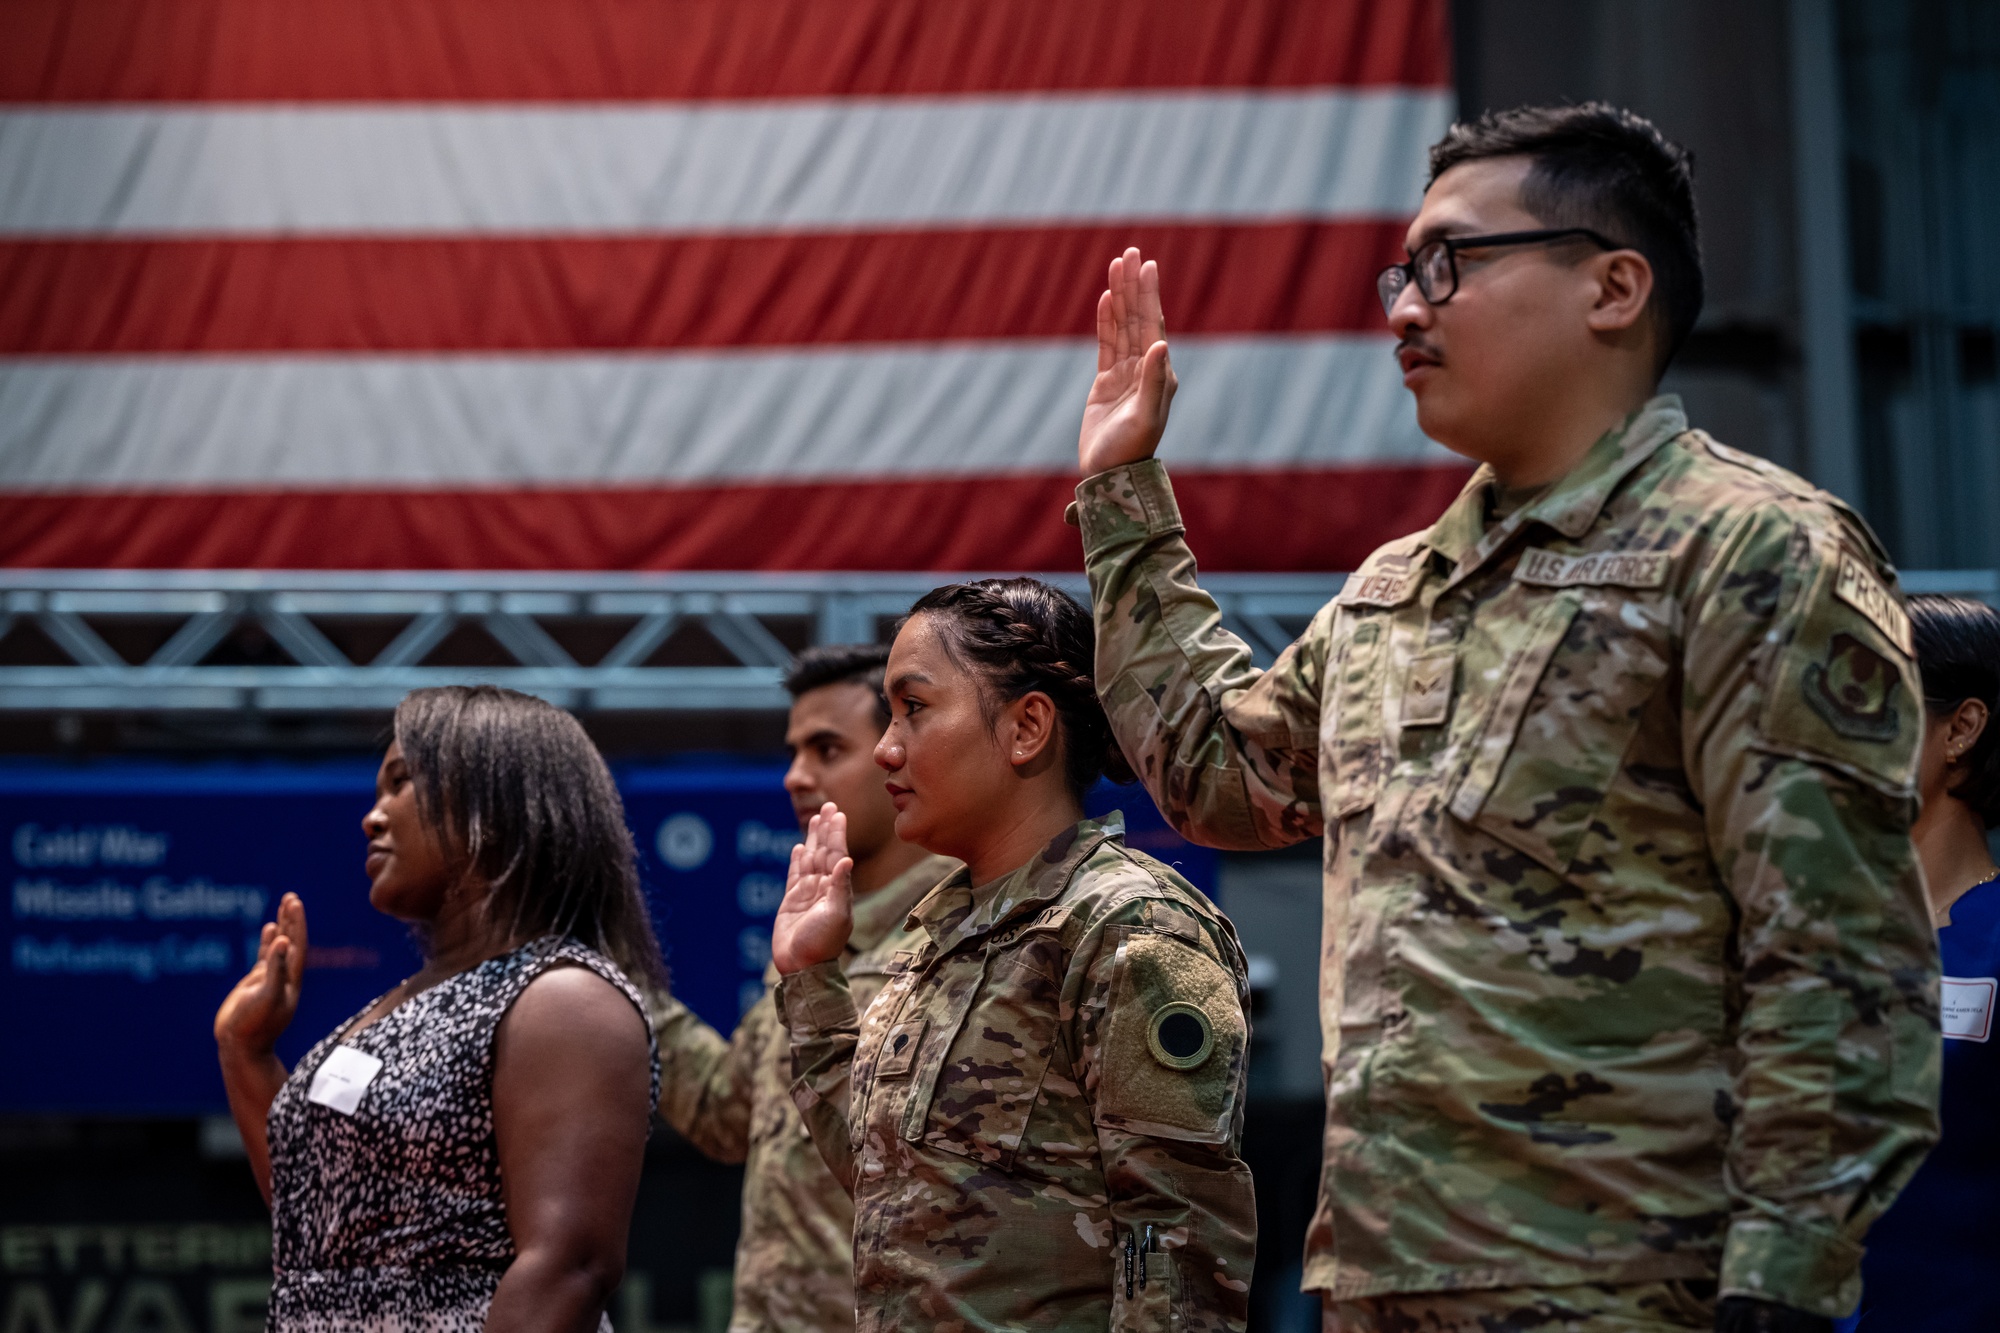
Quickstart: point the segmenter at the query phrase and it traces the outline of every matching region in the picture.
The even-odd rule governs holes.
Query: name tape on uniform
[[[347,1045],[338,1045],[326,1058],[315,1073],[309,1087],[308,1100],[326,1106],[343,1115],[354,1115],[367,1088],[383,1066],[383,1061]]]
[[[1857,610],[1893,641],[1906,656],[1914,656],[1913,632],[1908,614],[1893,595],[1860,560],[1842,551],[1835,586],[1836,597]]]
[[[1941,1023],[1943,1037],[1985,1043],[1991,1035],[1995,1004],[1996,978],[1965,978],[1943,977],[1941,989]]]
[[[1408,556],[1392,554],[1378,557],[1347,578],[1336,600],[1342,606],[1365,605],[1394,608],[1406,601],[1414,590],[1420,567]]]
[[[1671,568],[1671,557],[1665,553],[1610,552],[1569,556],[1539,548],[1531,548],[1523,553],[1516,567],[1514,577],[1519,582],[1551,587],[1594,586],[1619,586],[1637,588],[1656,588],[1665,585]]]

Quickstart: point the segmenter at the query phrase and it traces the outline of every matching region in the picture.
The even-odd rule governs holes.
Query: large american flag
[[[1349,568],[1373,545],[1434,517],[1465,473],[1417,431],[1372,289],[1420,198],[1425,148],[1451,117],[1445,0],[10,0],[0,12],[0,565],[357,568],[1075,568],[1077,541],[1060,523],[1093,356],[1093,308],[1109,257],[1133,243],[1160,260],[1182,390],[1165,446],[1205,566],[1244,569]]]

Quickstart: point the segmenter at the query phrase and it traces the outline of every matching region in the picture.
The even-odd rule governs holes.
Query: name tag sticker
[[[1523,551],[1514,573],[1515,581],[1536,585],[1560,588],[1578,586],[1619,586],[1637,588],[1658,588],[1666,583],[1671,567],[1670,555],[1657,552],[1610,552],[1575,555],[1565,555],[1539,548]]]
[[[343,1115],[354,1115],[366,1090],[384,1065],[380,1059],[345,1045],[336,1046],[315,1072],[308,1091],[308,1100],[326,1106]]]
[[[1842,551],[1835,586],[1835,597],[1858,611],[1886,635],[1907,656],[1914,656],[1913,632],[1908,615],[1887,588],[1858,559]]]
[[[1944,1038],[1986,1042],[1991,1034],[1995,1004],[1996,978],[1965,978],[1943,977],[1942,982],[1941,1008],[1942,1030]]]

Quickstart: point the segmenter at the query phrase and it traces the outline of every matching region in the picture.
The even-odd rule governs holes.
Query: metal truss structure
[[[488,682],[532,693],[577,712],[783,709],[789,702],[780,682],[785,663],[807,645],[875,640],[922,593],[957,576],[925,574],[761,573],[588,574],[375,572],[0,570],[0,711],[283,714],[383,712],[416,687]],[[1340,575],[1214,575],[1202,580],[1263,663],[1273,659],[1340,586]],[[1082,575],[1042,576],[1086,598]]]
[[[788,701],[780,682],[785,663],[806,645],[875,640],[923,592],[955,576],[920,574],[773,573],[573,574],[512,573],[0,570],[0,711],[283,714],[387,712],[412,688],[484,681],[530,692],[577,712],[783,709]],[[1228,624],[1267,665],[1338,589],[1342,575],[1215,574],[1202,576]],[[2000,571],[1918,571],[1903,575],[1908,590],[2000,599]],[[1080,574],[1042,576],[1084,598]]]

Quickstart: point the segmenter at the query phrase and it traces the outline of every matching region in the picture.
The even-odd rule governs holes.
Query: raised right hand
[[[1097,309],[1098,369],[1086,403],[1079,438],[1079,467],[1084,477],[1153,456],[1161,438],[1177,383],[1168,354],[1156,263],[1143,260],[1134,247],[1110,262],[1107,290],[1100,296]]]
[[[218,1045],[228,1052],[257,1056],[268,1054],[293,1018],[298,1002],[307,949],[307,928],[303,904],[296,894],[286,893],[279,904],[276,922],[263,925],[257,962],[226,997],[215,1018],[214,1033]]]
[[[810,820],[805,841],[793,847],[785,895],[773,927],[772,958],[780,974],[788,975],[841,956],[852,930],[852,866],[845,840],[846,817],[830,801]]]

